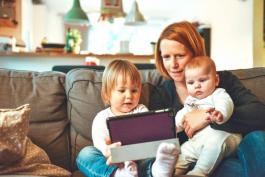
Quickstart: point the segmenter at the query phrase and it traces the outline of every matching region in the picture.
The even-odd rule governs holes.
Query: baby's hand
[[[221,112],[216,110],[212,112],[212,121],[218,123],[218,122],[222,122],[223,120],[223,116]]]
[[[211,122],[212,123],[216,122],[216,123],[224,121],[223,120],[223,116],[221,112],[217,110],[213,109],[215,108],[210,108],[205,112],[209,113],[209,116],[207,120]]]

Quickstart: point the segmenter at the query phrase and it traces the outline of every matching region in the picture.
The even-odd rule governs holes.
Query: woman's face
[[[160,44],[160,48],[164,66],[167,71],[169,75],[174,81],[175,82],[183,82],[185,81],[184,76],[184,69],[186,65],[192,58],[192,52],[188,49],[181,43],[173,40],[163,39]]]

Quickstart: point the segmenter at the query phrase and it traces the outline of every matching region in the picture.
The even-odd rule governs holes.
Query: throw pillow
[[[29,138],[26,138],[26,151],[25,155],[22,159],[15,163],[11,164],[7,166],[0,167],[0,176],[3,175],[10,175],[14,174],[19,175],[25,175],[32,176],[30,175],[39,176],[62,177],[70,177],[71,173],[66,170],[51,163],[49,158],[45,151],[33,143],[31,141]]]
[[[28,132],[29,124],[29,117],[30,109],[28,104],[27,104],[14,109],[0,109],[0,160],[0,164],[3,165],[7,165],[19,160],[23,157],[26,151],[26,137]]]
[[[51,164],[50,160],[48,156],[45,151],[33,143],[31,141],[27,136],[28,131],[29,127],[29,119],[30,107],[28,103],[15,109],[0,109],[0,175],[9,175],[13,174],[24,175],[38,175],[42,176],[65,177],[70,177],[71,173],[64,169],[55,165]]]

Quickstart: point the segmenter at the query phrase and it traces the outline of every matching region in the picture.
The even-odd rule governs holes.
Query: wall
[[[169,10],[165,10],[160,14],[165,14],[169,13],[170,21],[177,21],[185,19],[192,20],[196,20],[210,25],[212,33],[211,38],[211,54],[212,58],[216,61],[217,68],[220,69],[248,68],[253,66],[252,63],[253,58],[252,53],[252,23],[253,17],[252,13],[253,7],[252,0],[241,1],[239,0],[187,0],[180,0],[176,2],[170,1],[172,3],[165,3],[169,5]],[[176,4],[175,6],[171,4]]]
[[[211,26],[212,33],[211,38],[211,56],[216,62],[218,69],[228,69],[247,68],[255,66],[265,66],[264,51],[263,43],[258,39],[262,39],[261,33],[256,31],[261,31],[262,16],[260,16],[263,6],[263,0],[179,0],[177,1],[173,0],[137,0],[141,11],[150,24],[148,24],[160,30],[166,25],[172,22],[183,20],[196,20]],[[64,13],[71,8],[72,0],[59,0],[55,1],[51,0],[45,0],[47,8],[48,20],[37,19],[46,23],[44,26],[48,27],[44,35],[51,39],[52,42],[63,42],[64,40],[63,35],[64,33],[61,20]],[[84,10],[88,12],[88,14],[91,18],[93,12],[97,12],[100,8],[99,0],[97,1],[91,1],[81,0],[81,4]],[[127,13],[133,0],[123,0],[124,9]]]
[[[263,24],[265,16],[264,10],[264,0],[255,0],[254,3],[254,9],[255,9],[253,13],[254,18],[253,21],[253,57],[254,55],[253,65],[257,67],[260,66],[265,66],[265,42],[263,39],[263,30],[265,24]],[[261,7],[263,8],[260,8]]]

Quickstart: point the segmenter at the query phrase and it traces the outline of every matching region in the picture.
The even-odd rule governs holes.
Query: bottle
[[[66,37],[66,41],[65,48],[64,47],[65,52],[70,53],[72,53],[73,49],[73,42],[75,41],[73,41],[71,33],[72,33],[70,28],[67,29]]]

